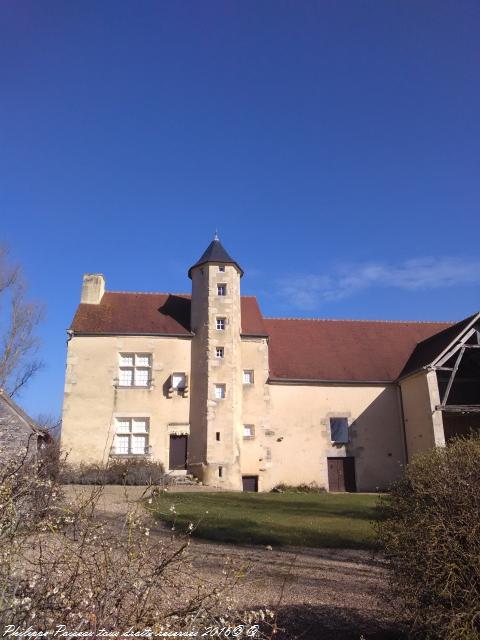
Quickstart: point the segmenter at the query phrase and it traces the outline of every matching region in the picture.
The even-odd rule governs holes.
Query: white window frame
[[[149,449],[150,419],[147,417],[115,417],[115,433],[113,447],[113,453],[117,456],[144,456],[149,454]],[[135,442],[135,438],[143,437],[145,443],[142,451],[136,451]],[[125,451],[123,446],[120,451],[118,445],[120,439],[128,443]]]
[[[224,400],[226,397],[226,384],[220,383],[216,384],[214,384],[214,396],[215,400]]]
[[[215,354],[217,359],[223,359],[224,357],[224,347],[217,347],[219,346],[215,347]]]
[[[253,385],[254,383],[254,370],[246,369],[248,370],[243,370],[243,384],[246,385]]]
[[[252,424],[244,424],[243,427],[243,439],[254,439],[255,437],[255,426]],[[251,432],[247,433],[247,431],[248,430]]]
[[[219,331],[224,331],[226,327],[226,318],[224,317],[217,317],[216,320],[216,329]]]
[[[221,283],[217,284],[217,295],[220,297],[225,297],[227,294],[227,284],[225,283]]]
[[[152,370],[152,354],[143,352],[120,352],[118,358],[119,362],[118,371],[118,386],[124,388],[148,388],[151,386],[152,378],[151,374]],[[146,384],[138,384],[139,380],[145,376],[140,377],[140,372],[146,372]],[[127,376],[121,374],[129,374],[130,383],[125,383]],[[131,359],[131,364],[125,364],[126,359]],[[146,358],[148,362],[148,366],[143,362]]]

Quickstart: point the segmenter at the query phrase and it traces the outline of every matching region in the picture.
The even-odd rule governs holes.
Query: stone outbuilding
[[[0,389],[0,464],[11,458],[20,456],[29,459],[36,457],[42,448],[52,441],[50,434],[39,426],[36,422],[21,409],[4,390]]]

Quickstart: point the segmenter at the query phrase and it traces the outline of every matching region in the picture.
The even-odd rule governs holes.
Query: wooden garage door
[[[188,435],[170,435],[169,465],[169,470],[185,470],[187,467],[187,457]]]
[[[242,476],[243,491],[258,492],[258,476]]]
[[[329,490],[332,492],[356,492],[355,469],[355,462],[353,457],[341,457],[339,458],[328,458],[328,472]]]

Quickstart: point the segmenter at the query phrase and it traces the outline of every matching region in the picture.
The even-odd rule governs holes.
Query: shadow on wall
[[[354,456],[357,488],[359,492],[372,492],[386,490],[391,483],[400,477],[405,463],[403,426],[401,422],[398,393],[397,389],[393,385],[383,390],[379,395],[350,425],[350,440],[345,448],[346,456]]]

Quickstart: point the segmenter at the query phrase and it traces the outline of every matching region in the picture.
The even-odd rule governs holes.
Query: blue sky
[[[73,2],[5,0],[0,4],[0,236],[24,268],[32,297],[45,303],[47,311],[41,334],[45,368],[19,399],[31,413],[59,413],[62,399],[66,333],[80,295],[82,273],[104,272],[110,290],[189,292],[188,267],[201,255],[217,227],[224,246],[245,268],[242,292],[258,295],[264,315],[396,319],[458,319],[480,308],[479,204],[480,112],[480,5],[477,0],[407,2],[403,0],[283,1],[91,1]]]

